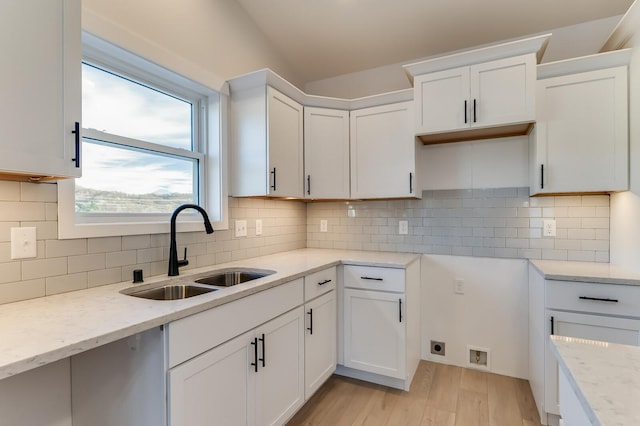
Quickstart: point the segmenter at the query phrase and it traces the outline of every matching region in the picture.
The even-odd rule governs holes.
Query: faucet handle
[[[189,263],[189,261],[187,259],[187,247],[185,247],[184,252],[184,257],[182,260],[178,260],[178,265],[179,267],[188,265]]]

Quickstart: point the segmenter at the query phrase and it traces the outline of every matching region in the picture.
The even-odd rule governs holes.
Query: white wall
[[[611,263],[619,264],[640,273],[640,30],[640,4],[634,4],[635,10],[629,26],[636,29],[634,34],[625,45],[625,47],[633,48],[629,71],[629,85],[630,163],[630,191],[612,195],[611,200]]]
[[[411,85],[402,68],[403,64],[420,61],[426,58],[419,58],[401,63],[393,64],[316,81],[309,82],[302,88],[306,93],[331,97],[354,98],[403,89],[410,88]],[[598,52],[611,32],[619,21],[620,15],[580,24],[546,31],[544,33],[553,33],[542,62],[548,62],[591,54]]]
[[[114,43],[215,89],[224,81],[232,77],[263,68],[270,68],[294,84],[301,84],[287,62],[273,47],[237,2],[232,0],[135,0],[82,0],[83,28]]]
[[[522,378],[528,378],[528,260],[482,258],[430,255],[423,255],[422,260],[422,315],[423,359],[466,367],[468,354],[467,345],[490,349],[491,371],[499,374]],[[446,342],[446,353],[444,357],[430,354],[430,340]],[[454,279],[464,279],[464,294],[454,294]]]

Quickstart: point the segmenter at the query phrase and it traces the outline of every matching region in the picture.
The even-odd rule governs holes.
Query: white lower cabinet
[[[559,368],[558,363],[551,349],[550,335],[556,335],[630,345],[640,346],[640,288],[634,286],[581,282],[548,280],[531,265],[529,275],[529,379],[533,395],[540,414],[542,424],[551,424],[564,410],[559,389]],[[584,423],[572,423],[564,419],[567,425]]]
[[[171,425],[265,425],[284,424],[304,403],[303,307],[298,308],[174,368],[169,371],[169,416]]]
[[[332,291],[305,304],[306,323],[305,332],[305,400],[309,399],[318,389],[333,373],[336,367],[336,291]]]
[[[559,423],[560,426],[588,426],[593,424],[586,413],[574,390],[569,383],[564,371],[559,371],[559,391],[560,409],[562,417]]]
[[[408,390],[420,358],[419,282],[420,278],[420,262],[413,262],[405,269],[351,265],[346,265],[343,270],[342,308],[343,312],[342,353],[342,365],[338,366],[336,373],[401,389]]]
[[[360,290],[347,288],[344,292],[345,325],[344,360],[344,366],[401,379],[405,373],[405,354],[406,350],[405,327],[403,320],[403,310],[404,294]]]

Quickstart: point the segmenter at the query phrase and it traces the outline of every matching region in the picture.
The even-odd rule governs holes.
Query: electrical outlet
[[[238,237],[242,237],[247,236],[247,221],[245,220],[236,220],[235,223],[235,236]]]
[[[454,292],[457,294],[464,294],[464,280],[462,279],[457,278],[455,279],[454,280]]]
[[[545,219],[543,222],[543,236],[548,237],[555,237],[556,235],[556,221],[552,219]]]
[[[256,219],[256,232],[255,230],[256,236],[262,235],[263,231],[262,226],[262,220],[260,219]]]
[[[37,256],[36,233],[36,227],[11,227],[11,259],[33,258]]]
[[[328,221],[323,219],[324,220],[320,220],[320,232],[328,232]]]
[[[408,221],[404,220],[400,221],[399,222],[399,234],[402,235],[407,235],[408,233]]]

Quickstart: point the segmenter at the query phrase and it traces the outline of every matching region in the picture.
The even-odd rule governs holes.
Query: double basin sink
[[[196,279],[192,282],[181,283],[177,284],[169,284],[137,291],[134,289],[128,289],[122,292],[131,296],[154,300],[178,300],[212,292],[218,290],[264,277],[275,273],[275,271],[254,269],[238,268],[217,271],[211,274]]]

